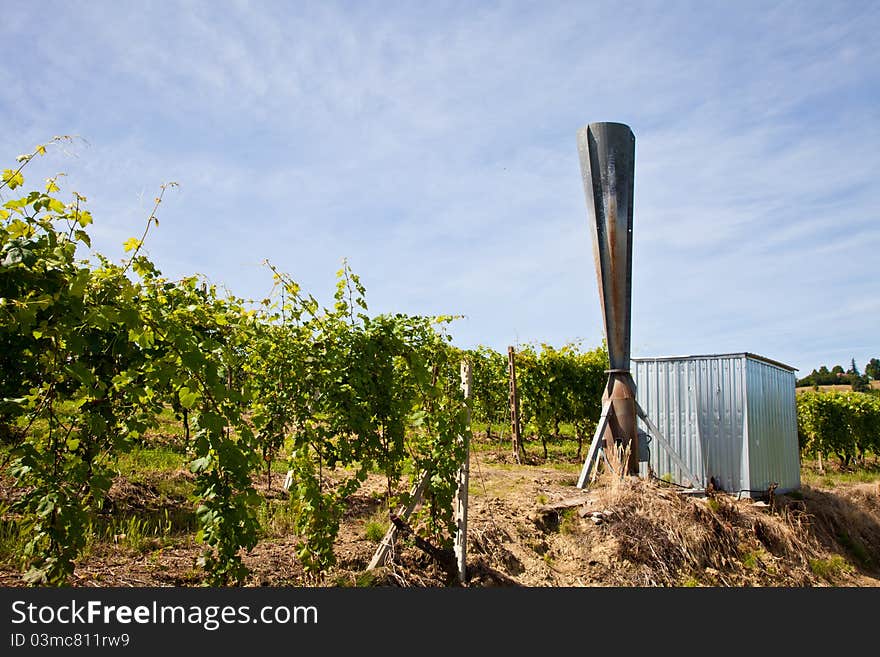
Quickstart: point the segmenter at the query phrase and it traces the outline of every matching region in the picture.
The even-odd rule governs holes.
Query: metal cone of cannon
[[[633,207],[635,149],[635,138],[629,126],[619,123],[591,123],[578,131],[577,140],[583,184],[589,213],[594,257],[610,363],[609,377],[602,399],[602,413],[577,485],[584,489],[601,450],[612,470],[621,475],[638,473],[637,403],[635,397],[635,385],[630,372]]]

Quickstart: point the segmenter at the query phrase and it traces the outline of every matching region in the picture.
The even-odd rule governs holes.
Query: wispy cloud
[[[42,161],[34,176],[69,170],[68,185],[89,196],[96,216],[96,247],[109,253],[141,226],[159,184],[170,179],[182,183],[161,208],[162,227],[150,238],[149,251],[172,276],[198,270],[245,296],[260,297],[269,286],[259,262],[268,258],[323,294],[342,255],[363,275],[374,311],[464,313],[454,332],[459,343],[503,346],[516,340],[601,340],[601,321],[574,138],[576,129],[589,121],[614,120],[631,124],[637,137],[633,345],[641,355],[750,350],[809,369],[821,361],[865,360],[876,355],[873,263],[880,238],[874,176],[880,165],[880,54],[874,46],[880,15],[875,3],[636,3],[555,3],[390,5],[386,3],[239,3],[126,4],[104,3],[58,4],[47,22],[38,6],[7,7],[0,33],[3,60],[16,65],[0,68],[0,147],[9,157],[56,133],[78,133],[90,140],[77,159]]]

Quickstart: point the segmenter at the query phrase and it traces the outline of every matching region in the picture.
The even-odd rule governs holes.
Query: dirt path
[[[516,466],[491,462],[478,456],[472,461],[469,509],[469,586],[787,586],[880,586],[880,484],[858,484],[833,490],[805,488],[800,495],[779,498],[773,507],[723,496],[694,500],[667,488],[638,481],[601,486],[587,493],[575,489],[576,467]],[[375,536],[368,539],[367,524],[379,518],[384,479],[373,475],[352,500],[336,544],[337,566],[320,580],[307,578],[295,557],[296,538],[280,524],[244,559],[252,571],[248,586],[363,585],[444,586],[449,579],[440,567],[414,546],[403,549],[394,565],[370,575],[363,572],[376,547]],[[201,550],[188,532],[169,540],[145,539],[135,550],[124,540],[96,543],[78,565],[72,584],[80,586],[191,586],[201,584],[203,575],[198,563]],[[148,487],[140,493],[123,484],[118,490],[153,504],[183,504],[181,500],[158,497]],[[9,564],[0,570],[0,585],[21,585],[19,573]],[[118,505],[136,505],[134,500],[119,498]]]

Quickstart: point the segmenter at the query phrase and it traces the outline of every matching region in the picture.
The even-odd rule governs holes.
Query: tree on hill
[[[841,375],[843,371],[842,366],[836,365],[833,370],[829,370],[827,366],[823,365],[817,370],[813,370],[810,376],[805,378],[803,385],[817,386],[822,385],[832,385],[840,383],[838,369]]]
[[[869,379],[866,375],[859,376],[857,375],[851,375],[851,387],[854,392],[867,392],[871,391],[871,387]]]
[[[851,358],[851,363],[849,369],[845,371],[841,365],[835,365],[830,370],[824,364],[817,369],[813,369],[809,375],[797,380],[796,387],[813,387],[834,385],[849,384],[857,391],[865,391],[870,390],[870,380],[880,380],[880,359],[874,357],[865,365],[864,374],[860,373],[854,358]]]

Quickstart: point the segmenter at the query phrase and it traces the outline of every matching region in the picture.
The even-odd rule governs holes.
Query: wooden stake
[[[465,435],[460,437],[465,447],[465,458],[458,474],[458,486],[455,499],[456,521],[457,528],[454,549],[456,559],[458,579],[461,584],[466,583],[467,539],[467,522],[469,471],[469,452],[471,428],[470,410],[469,407],[466,411],[466,426]],[[461,364],[461,387],[465,400],[471,400],[472,374],[470,363],[464,360]]]
[[[410,491],[410,498],[408,503],[400,508],[396,516],[406,521],[408,519],[422,499],[423,494],[429,480],[429,473],[423,470],[419,479]],[[382,540],[366,570],[372,570],[379,566],[384,564],[387,556],[393,549],[398,530],[397,524],[392,523]]]
[[[436,547],[429,541],[417,535],[406,521],[392,514],[391,519],[394,527],[405,536],[412,536],[417,547],[437,561],[451,577],[455,577],[457,573],[455,555],[449,552],[449,550]]]
[[[512,431],[512,450],[514,459],[517,464],[521,464],[521,453],[524,453],[524,447],[522,443],[519,410],[519,401],[516,383],[515,360],[515,354],[513,345],[508,347],[509,383],[510,387],[509,400]]]

